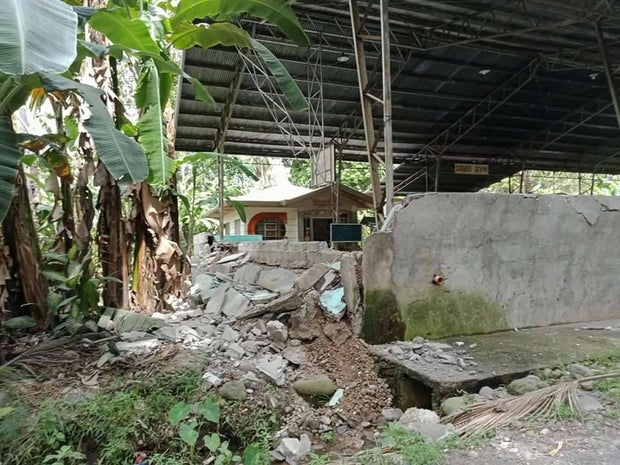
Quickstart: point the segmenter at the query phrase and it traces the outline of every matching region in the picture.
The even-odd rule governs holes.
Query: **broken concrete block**
[[[217,387],[221,385],[223,381],[220,377],[215,374],[211,372],[206,372],[202,377],[206,382],[213,386]]]
[[[318,375],[298,380],[293,385],[293,387],[298,394],[308,396],[331,396],[337,389],[332,380],[325,374]]]
[[[285,295],[266,304],[265,306],[268,312],[278,313],[297,310],[303,305],[303,301],[302,297],[294,293],[290,293]]]
[[[291,363],[299,366],[305,362],[305,353],[301,347],[292,347],[290,346],[285,348],[282,352],[282,356]]]
[[[258,279],[260,273],[262,269],[261,267],[255,264],[251,263],[247,263],[239,268],[235,273],[233,278],[235,282],[245,284],[255,284]]]
[[[223,340],[230,343],[239,341],[239,332],[234,330],[229,326],[227,324],[224,328],[221,338]]]
[[[248,310],[251,304],[249,300],[233,288],[228,288],[222,292],[218,291],[214,297],[208,302],[206,310],[208,312],[221,313],[228,317],[235,317],[239,316]]]
[[[279,355],[267,355],[258,360],[256,364],[256,369],[267,377],[269,381],[273,382],[277,386],[283,386],[286,382],[284,370],[286,363],[283,357]]]
[[[316,283],[315,287],[319,292],[323,292],[325,290],[336,281],[338,277],[338,273],[331,269]]]
[[[228,346],[227,353],[230,357],[231,358],[237,360],[242,358],[245,354],[245,350],[237,343],[233,343]]]
[[[323,333],[338,347],[344,344],[352,334],[348,326],[344,323],[332,322],[327,322],[322,327]]]
[[[275,320],[267,323],[266,328],[269,339],[275,342],[285,343],[288,338],[288,334],[287,327],[279,321]]]
[[[216,263],[218,264],[222,264],[229,263],[244,257],[246,254],[245,250],[242,252],[226,256],[221,259]]]
[[[324,264],[316,264],[302,274],[296,281],[296,286],[299,291],[304,292],[309,289],[313,287],[330,269],[330,267]]]
[[[257,283],[260,286],[271,291],[280,293],[281,294],[285,294],[291,292],[296,278],[295,274],[287,270],[281,269],[263,269],[260,274]]]
[[[116,347],[120,353],[127,355],[147,355],[151,353],[157,349],[163,343],[160,340],[152,338],[153,339],[148,339],[130,342],[125,342],[121,341],[116,343]]]
[[[98,326],[104,329],[113,330],[118,334],[130,331],[147,331],[155,328],[159,328],[165,325],[164,321],[141,314],[124,310],[107,308],[98,321]]]
[[[346,303],[343,301],[344,297],[344,287],[340,287],[333,290],[323,292],[319,300],[320,304],[324,311],[325,316],[330,319],[338,321],[344,316],[346,308]]]

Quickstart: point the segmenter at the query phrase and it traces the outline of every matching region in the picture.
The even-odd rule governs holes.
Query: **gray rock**
[[[305,353],[301,347],[292,347],[290,346],[285,348],[282,352],[282,356],[291,363],[298,366],[304,363],[305,359]]]
[[[129,331],[121,334],[120,337],[122,341],[132,342],[139,341],[139,340],[152,338],[153,337],[146,332],[142,331]]]
[[[219,389],[219,393],[223,398],[227,400],[238,401],[242,401],[246,399],[247,395],[246,389],[245,385],[243,381],[230,381],[223,384]]]
[[[309,269],[304,272],[296,281],[296,286],[299,291],[304,292],[311,288],[330,270],[329,266],[321,263],[313,266]]]
[[[206,372],[202,377],[207,383],[214,387],[219,387],[223,382],[223,381],[220,377],[215,374],[211,372]]]
[[[226,325],[221,336],[222,340],[226,341],[227,342],[237,342],[239,339],[239,332],[234,330],[230,326]]]
[[[247,385],[256,387],[257,386],[261,384],[261,381],[254,372],[250,371],[248,371],[243,375],[242,379]]]
[[[293,387],[298,394],[309,396],[330,396],[336,391],[336,387],[332,380],[327,375],[321,374],[316,376],[300,379],[293,384]]]
[[[514,380],[507,386],[507,390],[509,394],[516,395],[520,395],[535,391],[550,386],[545,382],[541,380],[541,379],[534,375],[528,375],[526,377]]]
[[[130,355],[148,355],[154,351],[162,345],[162,341],[155,339],[148,339],[132,342],[125,342],[121,341],[116,343],[116,348],[122,353]]]
[[[284,359],[281,355],[266,355],[257,361],[256,368],[259,372],[263,373],[271,382],[278,386],[283,386],[286,382],[284,371],[286,363]]]
[[[397,421],[403,416],[403,412],[401,409],[397,408],[384,408],[381,413],[382,413],[383,418],[388,421]]]
[[[220,311],[228,317],[236,317],[241,315],[245,313],[250,307],[250,301],[244,296],[236,290],[231,288],[226,292],[224,301]]]
[[[233,343],[228,346],[227,352],[230,357],[237,360],[241,358],[245,355],[245,350],[240,345],[236,343]]]
[[[581,392],[576,395],[576,400],[577,408],[580,413],[586,414],[596,412],[604,409],[604,407],[598,399],[593,395],[585,392]]]
[[[275,342],[285,343],[288,338],[288,331],[286,326],[279,321],[275,320],[267,323],[266,328],[269,339]]]
[[[575,363],[567,366],[566,368],[568,372],[572,375],[577,378],[593,376],[596,373],[591,369],[583,365]]]
[[[443,414],[447,416],[451,414],[465,409],[468,404],[466,396],[461,396],[459,397],[452,397],[445,400],[441,403],[441,410]]]
[[[310,453],[311,447],[311,443],[310,438],[306,435],[302,435],[301,439],[287,437],[282,439],[275,452],[280,453],[289,464],[296,464],[307,455]]]
[[[441,424],[438,415],[434,412],[429,410],[414,408],[409,408],[398,421],[398,425],[410,432],[419,434],[429,441],[438,441],[445,438],[454,432],[454,426]]]
[[[273,269],[263,269],[260,273],[257,283],[260,286],[271,291],[280,293],[281,294],[285,294],[291,292],[296,279],[296,275],[288,270],[275,268]]]
[[[480,397],[485,400],[492,400],[496,398],[495,391],[491,388],[488,386],[484,386],[480,389],[479,393]]]

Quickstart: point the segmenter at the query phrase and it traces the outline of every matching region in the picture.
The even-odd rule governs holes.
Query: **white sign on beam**
[[[462,164],[456,163],[454,166],[455,174],[464,175],[480,175],[484,176],[489,175],[489,165],[484,164]]]

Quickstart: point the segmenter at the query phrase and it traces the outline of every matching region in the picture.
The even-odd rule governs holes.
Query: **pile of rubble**
[[[462,371],[469,371],[475,374],[479,363],[474,361],[474,357],[469,355],[463,347],[464,343],[460,342],[456,342],[454,348],[451,344],[433,341],[420,337],[416,337],[411,341],[399,341],[391,344],[383,345],[388,353],[400,361],[421,362],[431,364],[438,364],[455,365],[457,370]]]
[[[107,312],[98,324],[119,334],[121,340],[115,344],[115,352],[104,355],[99,363],[113,363],[120,358],[152,352],[168,342],[174,342],[203,357],[203,379],[225,399],[250,402],[254,405],[280,409],[286,425],[273,451],[273,459],[295,463],[307,453],[315,435],[333,431],[354,450],[361,447],[366,440],[372,440],[373,427],[382,421],[381,411],[391,405],[392,399],[388,384],[375,373],[374,360],[365,344],[357,338],[351,324],[358,316],[360,301],[358,275],[360,256],[354,253],[339,253],[330,264],[317,263],[306,269],[286,269],[257,264],[247,252],[220,251],[209,255],[200,265],[187,299],[170,303],[175,311],[148,316],[121,311]],[[279,389],[267,389],[271,385]]]

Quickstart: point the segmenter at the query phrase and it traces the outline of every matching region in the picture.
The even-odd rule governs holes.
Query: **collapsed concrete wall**
[[[362,335],[368,342],[379,343],[401,338],[409,339],[416,336],[437,337],[482,333],[499,330],[620,317],[620,287],[617,283],[620,266],[620,198],[608,197],[537,196],[488,194],[441,194],[412,195],[394,218],[391,231],[376,233],[367,239],[364,246],[363,271],[365,311]],[[445,277],[444,283],[438,286],[432,282],[435,275]]]

